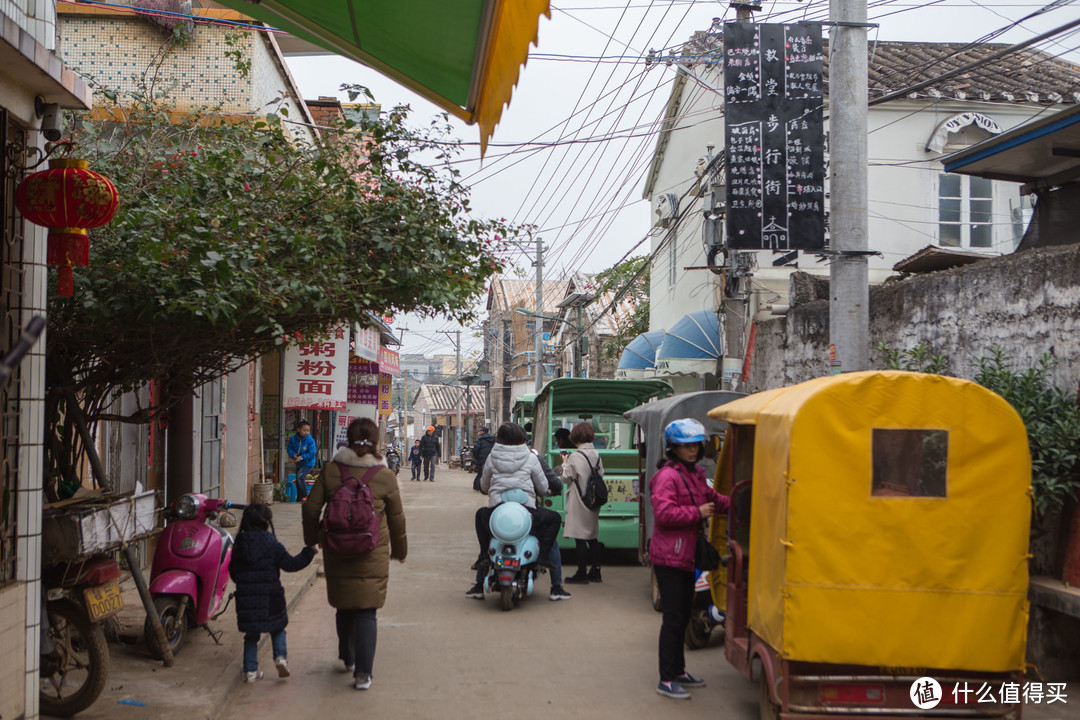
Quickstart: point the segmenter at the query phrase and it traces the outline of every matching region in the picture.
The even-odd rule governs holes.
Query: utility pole
[[[721,277],[720,286],[720,305],[723,311],[724,350],[717,376],[721,379],[718,388],[735,390],[741,382],[741,375],[737,380],[733,374],[727,388],[723,383],[727,364],[740,365],[746,352],[745,343],[746,316],[747,306],[750,301],[741,291],[740,272],[740,259],[744,256],[740,251],[729,249],[726,265],[726,272],[736,279],[734,283],[728,283],[726,275]],[[755,0],[741,2],[737,1],[729,3],[736,11],[736,21],[742,23],[753,23],[753,13],[761,10],[761,4]],[[706,193],[713,193],[711,171],[704,173],[700,181],[706,185]],[[713,147],[710,143],[707,147],[706,158],[706,168],[710,168],[714,159]],[[729,286],[737,289],[730,297],[726,292]],[[723,219],[715,221],[722,223]]]
[[[830,145],[830,232],[833,261],[830,267],[830,346],[831,373],[865,370],[869,364],[868,210],[867,129],[868,92],[867,61],[867,0],[830,0],[830,79],[829,83]]]
[[[538,396],[543,386],[543,338],[542,334],[543,326],[543,320],[537,316],[534,320],[535,336],[535,359],[536,367],[535,392]],[[536,237],[536,258],[535,262],[536,274],[536,306],[535,313],[540,316],[543,312],[543,257],[544,249],[541,237]]]
[[[462,374],[461,353],[460,330],[455,331],[456,337],[455,345],[456,355],[456,381],[459,385]],[[462,400],[460,394],[459,397],[457,411],[457,436],[458,446],[460,447],[463,435],[462,412]]]
[[[408,438],[409,440],[409,414],[408,375],[407,369],[402,368],[403,377],[404,399],[404,415],[401,423],[402,431],[402,452],[406,454],[409,450]],[[400,340],[401,356],[404,357],[404,335],[409,329],[398,327],[397,329],[401,333]],[[404,456],[401,459],[403,463],[407,460]]]

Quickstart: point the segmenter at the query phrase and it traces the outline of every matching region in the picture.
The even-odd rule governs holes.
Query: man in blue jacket
[[[287,448],[287,454],[296,464],[296,475],[297,501],[300,502],[306,499],[307,495],[306,477],[314,468],[316,460],[317,448],[315,440],[310,433],[310,425],[305,419],[299,423],[296,433],[291,436]]]

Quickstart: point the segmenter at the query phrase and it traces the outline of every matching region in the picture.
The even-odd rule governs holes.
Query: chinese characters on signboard
[[[354,354],[365,360],[377,363],[380,347],[381,334],[378,330],[359,326],[355,326],[355,333],[356,338]]]
[[[358,357],[353,357],[349,359],[348,372],[348,402],[374,406],[378,404],[379,367],[377,363],[367,361]]]
[[[778,24],[727,23],[724,30],[725,126],[727,158],[727,236],[729,246],[736,249],[815,250],[823,248],[825,227],[822,36],[820,23]]]
[[[378,411],[380,415],[388,415],[392,413],[391,399],[392,387],[392,376],[387,373],[380,373],[379,378]]]
[[[326,340],[288,347],[284,353],[284,407],[288,409],[306,409],[339,410],[345,409],[348,391],[349,347],[348,329],[343,326],[334,329]]]
[[[401,372],[400,367],[400,357],[398,352],[389,349],[385,347],[379,347],[378,356],[379,371],[394,376],[400,376]]]
[[[355,418],[355,416],[343,413],[335,413],[336,418],[336,422],[334,431],[335,447],[348,446],[347,432],[348,426]]]

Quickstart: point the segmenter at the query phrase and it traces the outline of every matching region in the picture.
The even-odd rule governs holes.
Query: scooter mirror
[[[232,528],[237,526],[238,522],[235,516],[231,512],[223,511],[218,515],[218,525],[223,528]]]

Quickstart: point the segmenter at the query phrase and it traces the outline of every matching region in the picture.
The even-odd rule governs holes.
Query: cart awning
[[[536,44],[539,16],[550,16],[549,0],[322,0],[219,0],[222,4],[331,51],[374,68],[469,123],[479,124],[482,153],[511,96],[522,65],[527,61],[529,44]]]

